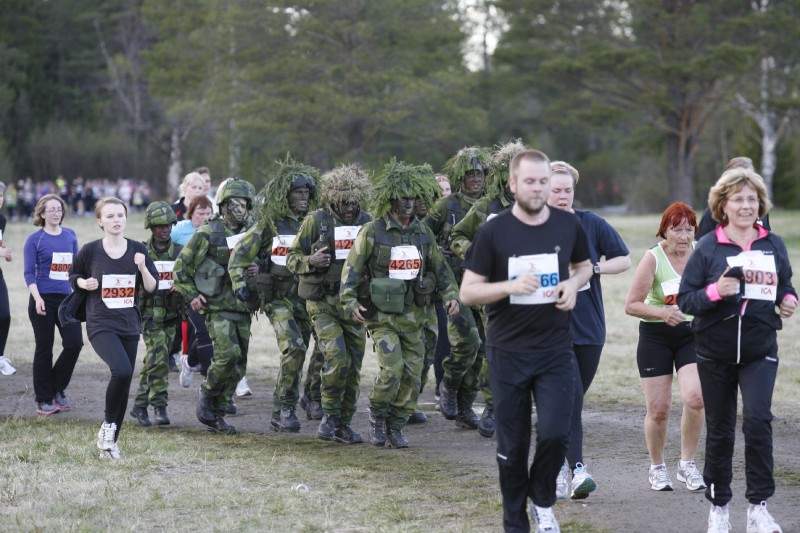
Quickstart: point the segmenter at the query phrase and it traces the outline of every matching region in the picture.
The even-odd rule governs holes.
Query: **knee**
[[[692,391],[688,394],[684,396],[683,401],[684,406],[689,409],[693,411],[700,411],[704,409],[704,404],[702,394],[699,389],[695,391]]]
[[[671,408],[671,404],[664,402],[654,402],[649,404],[647,410],[647,416],[651,421],[659,423],[664,423],[668,421]]]

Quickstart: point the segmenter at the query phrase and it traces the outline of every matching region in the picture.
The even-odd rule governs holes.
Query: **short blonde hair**
[[[563,161],[552,161],[550,164],[552,174],[560,173],[567,174],[571,176],[573,180],[573,188],[577,185],[580,177],[579,172],[572,166],[570,164]]]
[[[33,222],[34,226],[39,226],[44,227],[45,221],[44,213],[46,204],[49,201],[54,200],[58,201],[61,206],[62,212],[61,220],[59,221],[59,225],[61,225],[67,213],[67,207],[66,203],[59,195],[53,194],[47,194],[38,201],[35,207],[33,218]]]
[[[738,192],[745,186],[749,186],[756,191],[759,202],[759,208],[758,217],[762,219],[773,206],[767,196],[767,190],[763,178],[753,170],[741,167],[726,170],[709,192],[708,203],[712,216],[717,222],[722,222],[724,218],[724,208],[729,198]]]

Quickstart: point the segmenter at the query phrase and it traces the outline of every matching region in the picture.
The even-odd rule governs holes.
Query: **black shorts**
[[[674,327],[670,326],[663,322],[639,322],[639,341],[637,351],[637,360],[640,377],[654,377],[673,374],[673,368],[676,371],[685,365],[697,362],[694,336],[689,321]]]

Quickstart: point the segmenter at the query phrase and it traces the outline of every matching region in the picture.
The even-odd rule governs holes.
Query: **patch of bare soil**
[[[668,463],[675,488],[674,492],[656,492],[649,489],[647,478],[649,462],[642,429],[644,409],[592,403],[590,398],[584,414],[586,461],[598,487],[587,500],[558,502],[555,513],[562,524],[571,520],[589,524],[599,531],[624,532],[680,532],[705,531],[709,505],[703,494],[690,492],[675,479],[674,472],[679,459],[678,408],[673,409],[667,448]],[[457,428],[435,411],[432,385],[420,397],[421,408],[429,414],[429,420],[426,424],[408,426],[407,434],[412,447],[438,460],[448,461],[474,471],[476,476],[498,478],[493,439],[485,439],[476,432]],[[775,496],[769,500],[770,510],[787,533],[800,531],[800,427],[797,414],[788,412],[789,408],[777,404],[774,408],[776,419],[773,424],[775,468],[777,487]],[[108,371],[102,363],[85,361],[81,359],[67,393],[75,407],[72,411],[53,415],[66,423],[75,419],[101,421]],[[237,399],[240,414],[225,418],[241,432],[269,433],[273,380],[254,368],[247,374],[254,396]],[[0,376],[0,416],[35,417],[30,364],[17,364],[18,374],[8,377]],[[151,429],[155,431],[202,427],[194,416],[196,392],[201,376],[195,375],[193,388],[180,387],[176,374],[171,374],[169,409],[171,426]],[[744,440],[739,432],[734,459],[734,498],[731,504],[732,531],[745,531]],[[370,383],[363,383],[359,411],[353,423],[354,428],[366,435],[368,425],[367,404]],[[316,438],[317,422],[307,421],[303,415],[301,432],[295,438]],[[701,441],[698,462],[702,469],[704,441]],[[496,530],[502,530],[502,517],[498,515]],[[458,482],[470,482],[468,476]],[[128,416],[126,423],[136,423]],[[138,382],[135,378],[132,396]]]

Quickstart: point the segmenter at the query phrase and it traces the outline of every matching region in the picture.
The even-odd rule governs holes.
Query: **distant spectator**
[[[436,180],[442,190],[442,196],[445,197],[449,196],[451,193],[451,185],[448,176],[441,174],[436,174]]]
[[[198,172],[191,172],[184,177],[180,187],[180,192],[181,196],[178,201],[171,205],[179,220],[184,219],[189,205],[194,197],[207,194],[204,192],[206,187],[204,178]]]

